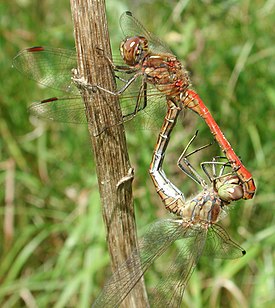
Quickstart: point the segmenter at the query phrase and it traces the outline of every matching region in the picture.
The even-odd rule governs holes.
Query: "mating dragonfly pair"
[[[179,268],[173,267],[172,271],[175,275],[169,275],[168,279],[157,288],[156,295],[153,300],[152,307],[179,307],[186,284],[202,253],[205,252],[214,257],[234,258],[243,255],[244,251],[232,241],[224,230],[216,224],[224,214],[231,201],[253,198],[256,188],[251,174],[241,162],[207,108],[199,97],[197,93],[189,88],[189,77],[182,65],[165,44],[146,30],[142,24],[129,12],[125,12],[120,19],[120,25],[126,40],[121,43],[120,50],[124,65],[117,65],[108,59],[107,64],[112,66],[123,85],[116,93],[97,85],[91,85],[91,89],[97,89],[111,95],[119,95],[125,120],[136,117],[143,110],[149,110],[151,105],[162,97],[166,102],[166,113],[154,152],[150,168],[150,173],[158,194],[168,210],[181,218],[160,220],[151,226],[141,242],[139,252],[135,251],[127,261],[123,264],[109,281],[96,301],[93,307],[116,307],[125,298],[154,260],[164,253],[173,242],[179,239],[184,239],[184,244],[179,254],[177,261]],[[36,115],[54,120],[77,123],[86,121],[85,109],[77,88],[72,88],[70,72],[76,67],[76,52],[59,49],[40,47],[33,47],[22,51],[14,59],[14,66],[29,78],[33,79],[46,86],[56,88],[69,93],[67,97],[61,98],[54,97],[34,104],[29,108]],[[182,156],[185,166],[180,160],[179,165],[182,170],[195,181],[201,185],[203,190],[195,197],[186,202],[183,194],[166,176],[162,168],[163,160],[170,136],[180,111],[185,108],[190,109],[202,117],[209,127],[211,132],[223,151],[227,161],[223,162],[215,160],[210,163],[204,163],[203,167],[210,181],[210,186],[198,174],[187,159],[190,154],[186,154],[187,147]],[[212,175],[206,170],[206,164],[212,165]],[[132,110],[123,108],[131,102]],[[129,275],[124,274],[125,269],[130,267]],[[230,168],[230,172],[225,173],[225,168]],[[176,276],[181,279],[172,281]],[[220,171],[216,172],[219,165]]]
[[[178,165],[180,169],[202,187],[202,191],[188,200],[185,200],[183,193],[167,178],[162,168],[164,155],[155,157],[151,165],[151,176],[156,187],[158,193],[167,209],[178,216],[178,218],[161,219],[151,224],[139,243],[138,249],[134,250],[129,258],[118,269],[105,285],[92,307],[94,308],[107,307],[111,308],[118,307],[151,265],[167,251],[174,242],[179,241],[179,251],[175,259],[167,268],[160,281],[149,296],[150,307],[159,308],[171,307],[175,308],[180,307],[184,291],[201,255],[207,256],[212,258],[231,259],[242,257],[246,253],[244,249],[234,242],[223,228],[216,223],[227,215],[231,202],[241,199],[243,195],[243,188],[240,180],[225,157],[214,157],[211,162],[205,162],[201,164],[208,180],[203,179],[191,164],[188,157],[207,146],[202,147],[194,151],[187,153],[189,147],[198,134],[196,133],[184,150],[178,161]]]

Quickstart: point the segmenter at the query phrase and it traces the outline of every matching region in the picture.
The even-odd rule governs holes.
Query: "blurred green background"
[[[18,0],[0,4],[1,45],[0,52],[1,73],[0,172],[0,226],[0,307],[89,307],[102,287],[110,270],[94,165],[86,127],[82,125],[72,126],[59,123],[49,123],[30,117],[26,106],[33,101],[53,96],[53,90],[40,88],[36,83],[26,79],[10,66],[12,59],[21,48],[39,45],[66,48],[74,48],[73,33],[69,1],[40,1]],[[254,177],[257,184],[257,194],[252,201],[239,201],[222,224],[234,239],[247,250],[247,255],[241,259],[224,261],[202,257],[185,292],[182,307],[275,307],[274,278],[275,274],[274,265],[275,226],[274,221],[275,195],[274,191],[275,159],[274,143],[275,129],[274,113],[275,101],[275,34],[274,27],[275,1],[205,1],[127,1],[107,0],[107,10],[111,41],[118,48],[122,35],[117,21],[123,11],[130,10],[153,32],[163,39],[184,63],[190,72],[193,86],[206,103],[234,148]],[[159,217],[167,216],[148,176],[148,169],[156,137],[149,130],[138,130],[127,134],[130,157],[136,172],[134,184],[135,209],[139,234],[143,232],[145,226]],[[179,127],[173,135],[164,166],[165,171],[187,196],[195,194],[200,188],[180,173],[176,166],[176,160],[196,129],[201,130],[196,144],[201,145],[208,143],[212,138],[202,120],[186,110],[184,120],[184,127]],[[192,161],[196,165],[220,153],[217,145],[197,154]],[[149,290],[163,273],[154,267],[146,277]],[[169,260],[164,258],[161,269],[166,268]]]

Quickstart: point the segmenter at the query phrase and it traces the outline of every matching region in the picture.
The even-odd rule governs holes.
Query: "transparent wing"
[[[166,104],[165,97],[156,92],[155,94],[147,94],[148,103],[145,109],[139,111],[135,116],[131,117],[131,115],[135,109],[138,93],[135,95],[132,91],[131,96],[123,95],[120,99],[120,104],[124,118],[128,130],[137,129],[147,129],[159,131],[166,112]],[[71,97],[53,97],[37,102],[32,103],[28,109],[31,114],[35,116],[46,120],[55,121],[66,123],[80,124],[87,123],[85,111],[85,106],[80,96],[73,96]],[[103,94],[106,101],[106,106],[109,107],[109,112],[112,113],[112,106],[108,100],[109,94]],[[110,123],[112,126],[120,124],[121,122],[116,123]],[[143,94],[141,99],[144,100]]]
[[[76,96],[74,97],[54,97],[46,99],[42,101],[33,103],[29,106],[28,111],[33,115],[39,118],[46,120],[62,122],[67,123],[78,124],[87,123],[85,111],[85,106],[80,96]]]
[[[70,123],[87,123],[85,112],[85,107],[78,90],[72,81],[71,76],[72,69],[77,67],[76,54],[74,50],[39,46],[27,48],[19,52],[13,60],[13,66],[22,74],[29,79],[36,81],[40,85],[65,92],[69,95],[65,97],[53,97],[40,101],[32,103],[28,109],[31,114],[37,117],[48,120]]]
[[[173,263],[168,269],[165,275],[159,284],[158,284],[153,293],[153,297],[150,301],[151,307],[165,308],[166,307],[176,308],[180,307],[182,300],[183,294],[189,280],[196,266],[203,251],[207,235],[207,229],[201,229],[199,230],[195,230],[191,233],[188,234],[193,235],[187,239],[183,232],[181,239],[178,240],[183,240],[180,245],[182,246],[179,253]]]
[[[146,29],[132,14],[131,12],[127,11],[121,15],[120,20],[120,26],[124,35],[127,37],[139,36],[143,36],[144,37],[148,40],[149,44],[149,48],[153,51],[157,53],[173,54],[169,48],[165,43],[164,43],[157,37],[148,31]]]
[[[123,263],[106,284],[98,297],[92,307],[94,308],[98,307],[102,308],[103,307],[117,307],[123,300],[136,284],[152,263],[165,252],[170,245],[179,238],[182,237],[183,229],[180,220],[164,219],[152,224],[142,239],[139,246],[139,251],[135,250],[125,263]]]
[[[117,271],[106,284],[93,306],[94,307],[117,307],[128,294],[153,262],[163,254],[174,241],[178,240],[182,240],[180,251],[178,255],[166,272],[166,274],[154,290],[150,300],[151,307],[156,307],[160,308],[169,307],[180,307],[184,291],[201,255],[204,254],[220,258],[235,258],[243,256],[245,252],[239,245],[233,242],[223,228],[217,225],[211,226],[209,229],[205,228],[183,228],[181,220],[164,219],[152,224],[141,241],[140,246],[140,250],[135,250],[127,261],[121,265]]]
[[[216,224],[209,228],[208,233],[207,239],[205,247],[203,254],[205,255],[223,259],[233,259],[241,257],[246,253],[244,249],[232,240],[231,239],[228,233],[220,226]]]
[[[177,257],[167,271],[166,274],[154,290],[152,299],[150,301],[151,307],[163,308],[168,307],[175,308],[180,307],[184,291],[191,276],[202,254],[218,258],[237,258],[242,256],[246,253],[239,245],[232,241],[226,231],[220,225],[214,225],[207,229],[203,228],[201,229],[189,230],[188,235],[183,233],[183,236],[179,238],[180,244],[182,246]]]
[[[15,56],[13,60],[13,65],[21,74],[30,79],[35,81],[42,86],[51,88],[74,94],[79,96],[79,91],[72,81],[72,69],[77,68],[77,58],[75,50],[56,48],[41,46],[37,46],[24,49]],[[121,56],[114,54],[113,58],[117,65],[121,65],[122,61]],[[105,57],[99,53],[98,57]],[[84,55],[85,59],[89,57],[88,55]]]
[[[28,78],[34,80],[43,86],[63,91],[69,95],[62,97],[53,97],[33,103],[29,108],[30,113],[38,117],[49,120],[70,123],[87,123],[85,112],[85,107],[78,90],[71,79],[71,70],[76,67],[76,58],[75,51],[57,48],[39,47],[33,47],[22,50],[13,60],[13,66]],[[142,106],[143,102],[147,99],[147,106],[143,112],[138,112],[144,109],[140,108],[129,126],[134,128],[159,129],[166,110],[166,103],[165,96],[156,90],[152,85],[148,85],[146,92],[140,91],[142,80],[142,76],[128,88],[120,97],[120,103],[123,115],[125,120],[133,119],[130,115],[134,112],[138,96]],[[131,74],[117,73],[120,77],[116,79],[118,84],[117,88],[120,89],[131,76]],[[108,97],[112,94],[102,93],[106,102],[106,106],[110,106],[110,112],[112,112],[112,106]],[[118,61],[122,57],[114,56],[114,60]],[[121,123],[111,123],[112,126]]]
[[[74,50],[69,50],[57,48],[41,47],[32,47],[23,50],[17,54],[13,61],[13,66],[21,73],[28,78],[34,80],[41,85],[47,87],[75,94],[79,94],[78,90],[71,81],[71,70],[77,67],[76,54]]]

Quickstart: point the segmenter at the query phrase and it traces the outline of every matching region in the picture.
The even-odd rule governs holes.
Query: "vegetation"
[[[18,1],[0,3],[1,12],[0,61],[1,65],[0,180],[0,229],[0,306],[6,307],[88,307],[98,294],[110,272],[98,192],[96,174],[85,125],[72,126],[58,123],[47,123],[29,116],[26,103],[58,94],[49,89],[45,89],[26,79],[10,66],[12,59],[21,48],[37,45],[72,48],[74,44],[69,2],[61,1]],[[247,250],[247,255],[241,259],[224,261],[203,257],[191,279],[184,295],[183,307],[275,307],[274,291],[275,199],[274,186],[275,162],[274,141],[275,127],[274,123],[275,91],[274,87],[275,63],[274,1],[157,1],[125,1],[106,1],[110,33],[113,45],[117,48],[122,35],[119,29],[118,18],[123,11],[130,10],[151,30],[164,40],[183,61],[190,73],[194,87],[206,103],[238,154],[256,179],[257,193],[252,201],[239,201],[222,224],[233,238]],[[136,130],[127,134],[130,157],[136,172],[134,186],[137,224],[140,235],[148,223],[166,214],[149,178],[148,169],[156,137],[148,130]],[[176,167],[176,159],[197,128],[200,132],[197,145],[207,144],[212,137],[202,120],[186,110],[182,125],[173,135],[165,163],[165,170],[187,197],[197,192],[200,188],[184,177]],[[149,289],[158,280],[172,256],[162,259],[163,265],[154,267],[146,277]],[[193,156],[194,166],[220,153],[216,145]]]

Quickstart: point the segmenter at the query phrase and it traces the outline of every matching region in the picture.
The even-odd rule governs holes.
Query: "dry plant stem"
[[[11,158],[7,160],[7,161],[0,163],[0,170],[5,170],[6,172],[5,183],[5,198],[4,217],[3,226],[4,244],[3,249],[7,252],[11,246],[13,242],[14,234],[14,218],[15,206],[14,202],[15,188],[15,161]]]
[[[115,126],[110,124],[121,122],[122,117],[117,98],[99,93],[90,94],[84,89],[82,94],[86,109],[89,126],[90,138],[94,153],[104,221],[107,231],[107,239],[113,272],[128,257],[131,251],[137,244],[132,192],[132,176],[129,176],[130,165],[126,145],[124,130],[122,125]],[[111,69],[104,57],[98,57],[98,48],[103,50],[111,59],[111,51],[105,9],[105,2],[101,0],[71,0],[71,7],[74,26],[76,47],[78,58],[78,71],[80,76],[85,78],[89,84],[99,84],[108,89],[115,90],[115,84]],[[147,307],[148,303],[143,278],[141,280],[120,307]],[[90,55],[89,59],[81,56],[85,54]]]

